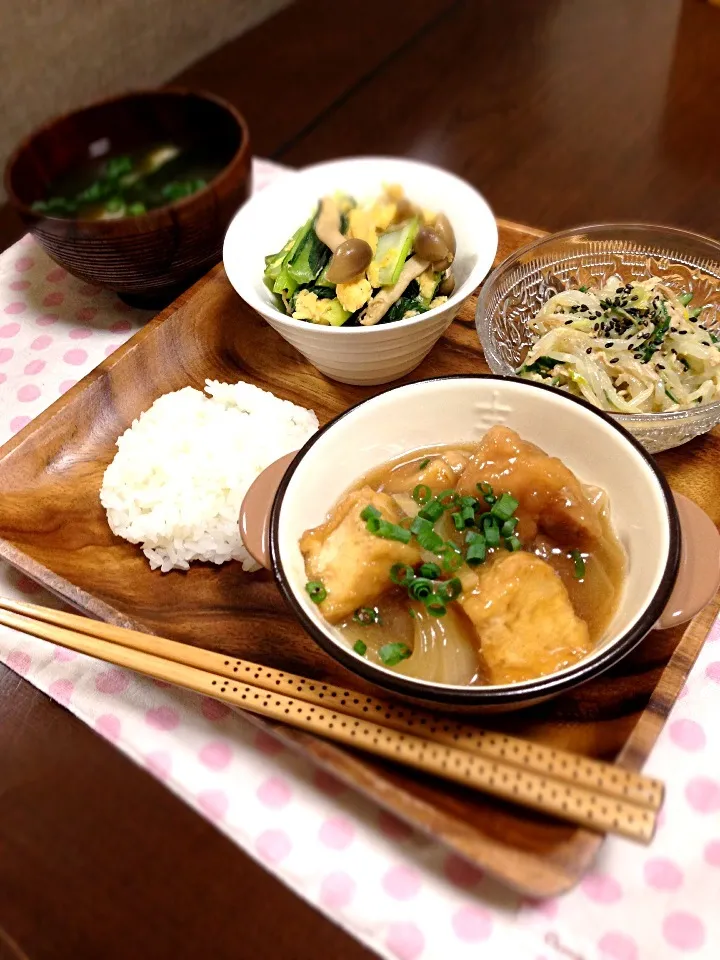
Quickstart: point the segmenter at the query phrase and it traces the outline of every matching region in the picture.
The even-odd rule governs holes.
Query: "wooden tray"
[[[116,437],[162,393],[191,385],[201,389],[207,377],[227,381],[248,380],[293,402],[314,408],[323,423],[350,404],[384,389],[346,386],[326,380],[238,299],[220,265],[0,449],[0,555],[78,608],[96,617],[342,685],[363,686],[315,646],[283,605],[269,573],[243,574],[239,564],[196,566],[186,574],[151,572],[140,550],[113,537],[97,497],[103,472],[114,454]],[[351,752],[294,731],[278,728],[281,736],[342,779],[520,891],[536,897],[554,896],[574,884],[589,866],[603,841],[600,836]],[[492,720],[493,726],[636,769],[643,764],[717,614],[717,600],[686,628],[654,633],[616,669],[577,691],[526,712]],[[674,487],[697,501],[717,523],[720,518],[720,435],[709,435],[658,458]],[[408,379],[487,370],[474,328],[474,297],[419,369]],[[498,260],[541,234],[529,228],[501,221]]]

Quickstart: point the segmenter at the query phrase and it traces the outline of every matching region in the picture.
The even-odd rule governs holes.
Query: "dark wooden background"
[[[666,222],[720,237],[720,10],[701,0],[399,0],[303,0],[185,71],[177,81],[226,95],[247,115],[256,153],[293,166],[355,153],[404,154],[438,163],[468,178],[484,192],[498,215],[550,229],[612,218]],[[160,785],[62,709],[7,670],[0,668],[0,958],[30,957],[34,960],[212,958],[306,960],[321,955],[358,960],[370,954],[296,898]],[[0,209],[0,249],[23,232],[12,213]]]

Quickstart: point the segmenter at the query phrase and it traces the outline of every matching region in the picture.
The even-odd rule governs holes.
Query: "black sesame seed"
[[[664,370],[665,368],[665,366],[663,364],[659,363],[656,364],[657,368],[657,369]]]
[[[586,354],[591,354],[592,352],[592,348],[590,347],[586,349]]]
[[[614,364],[619,362],[619,358],[617,357],[610,360],[610,363]]]
[[[614,345],[613,344],[612,342],[608,342],[605,344],[605,348],[610,348]]]
[[[672,327],[671,325],[670,329],[670,333],[671,332],[675,333],[678,332],[676,327]]]
[[[574,322],[570,319],[569,319],[565,321],[564,320],[564,325],[569,325],[573,323]]]
[[[680,331],[678,331],[679,335],[686,335],[688,331],[684,330]]]
[[[625,288],[622,286],[617,288],[616,289],[616,294],[621,294],[623,293]]]

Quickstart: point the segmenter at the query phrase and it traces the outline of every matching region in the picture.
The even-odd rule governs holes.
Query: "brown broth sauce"
[[[603,491],[583,485],[583,490],[600,520],[602,536],[583,545],[581,551],[585,564],[585,573],[581,580],[576,577],[572,551],[576,544],[562,543],[541,531],[529,542],[524,542],[523,547],[549,563],[563,582],[576,615],[587,624],[591,645],[593,649],[602,638],[618,605],[624,581],[626,561],[625,553],[612,528],[609,505]],[[434,495],[455,486],[465,461],[477,450],[477,443],[433,447],[394,459],[372,470],[351,487],[348,493],[367,485],[378,491],[393,494],[406,514],[416,510],[410,495],[418,483],[427,483]],[[421,611],[421,606],[410,601],[405,588],[393,587],[378,597],[374,608],[380,617],[382,623],[365,626],[349,618],[337,625],[351,647],[359,640],[366,645],[368,659],[381,665],[378,650],[388,643],[403,643],[412,651],[415,637],[415,621],[409,610]],[[477,650],[477,637],[469,620],[458,604],[451,604],[453,613],[465,622],[462,633],[471,638],[477,654],[477,666],[465,682],[479,685],[487,682],[481,650]],[[464,535],[455,531],[446,514],[434,527],[442,536],[461,544]],[[507,551],[502,548],[488,550],[487,565]],[[405,660],[395,667],[399,672],[413,674],[408,667],[412,660]],[[446,458],[446,469],[432,466],[438,456]],[[522,528],[523,521],[522,506],[516,512]],[[505,491],[498,488],[494,491],[498,495]]]

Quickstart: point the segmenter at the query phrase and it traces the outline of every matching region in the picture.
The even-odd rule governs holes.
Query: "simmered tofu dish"
[[[430,682],[458,685],[498,685],[530,680],[560,671],[587,656],[599,643],[617,607],[625,575],[625,553],[612,528],[608,501],[604,491],[583,485],[564,464],[505,426],[494,426],[479,443],[417,451],[383,465],[366,475],[336,504],[323,524],[305,532],[300,542],[310,599],[359,655],[405,675]]]

